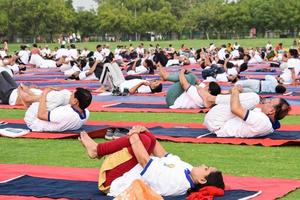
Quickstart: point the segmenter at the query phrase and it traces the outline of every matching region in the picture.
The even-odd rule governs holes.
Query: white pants
[[[237,116],[232,113],[231,110],[230,105],[230,101],[231,95],[218,95],[216,99],[216,105],[212,108],[210,110],[206,115],[204,120],[204,124],[207,128],[210,131],[215,132],[215,131],[220,129],[227,121]],[[257,104],[259,104],[260,100],[259,95],[255,94],[257,93],[249,92],[251,93],[240,93],[239,97],[242,107],[248,110],[254,109]]]
[[[109,64],[111,63],[105,63],[104,66],[103,71],[100,78],[100,83],[106,86],[111,87],[116,86],[114,87],[119,87],[121,83],[123,83],[125,80],[124,76],[119,66],[115,63]],[[112,89],[114,88],[109,88]]]

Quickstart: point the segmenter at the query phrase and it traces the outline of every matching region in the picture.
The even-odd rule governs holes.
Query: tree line
[[[76,12],[72,5],[72,0],[0,0],[0,37],[12,40],[16,37],[22,38],[27,37],[35,38],[42,36],[51,41],[60,34],[66,34],[75,32],[79,32],[82,37],[108,34],[113,36],[117,39],[121,39],[125,35],[133,35],[139,40],[141,36],[149,34],[162,35],[174,35],[179,39],[183,33],[188,33],[193,37],[193,32],[202,32],[207,39],[213,35],[218,38],[222,37],[223,33],[229,33],[238,38],[240,33],[247,32],[254,27],[258,35],[276,31],[298,34],[300,23],[300,1],[290,0],[190,0],[183,1],[181,0],[103,0],[99,1],[99,6],[96,10]]]

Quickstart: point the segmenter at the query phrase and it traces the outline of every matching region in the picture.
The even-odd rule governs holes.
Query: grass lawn
[[[196,49],[207,46],[211,43],[215,43],[217,47],[223,44],[227,44],[229,42],[233,44],[233,43],[237,41],[242,47],[264,47],[268,41],[272,41],[271,42],[274,48],[277,43],[282,42],[284,47],[289,48],[292,46],[294,38],[279,38],[271,39],[263,38],[260,38],[256,39],[251,39],[229,40],[201,40],[197,39],[191,40],[184,40],[162,41],[157,41],[153,42],[147,41],[143,41],[121,42],[96,42],[80,43],[76,43],[77,48],[83,49],[85,47],[91,50],[94,50],[97,44],[109,44],[111,50],[115,49],[117,45],[126,45],[127,47],[131,44],[136,47],[142,42],[144,43],[145,47],[149,47],[149,43],[154,45],[158,44],[162,47],[166,47],[170,44],[172,44],[174,48],[178,49],[183,44],[184,44],[189,47],[192,47]],[[9,51],[12,53],[17,50],[19,50],[19,48],[20,44],[9,44]],[[50,43],[49,46],[52,49],[59,46],[57,43]],[[44,47],[45,44],[41,43],[40,46]]]
[[[169,151],[180,156],[184,160],[194,165],[204,163],[219,168],[226,174],[242,176],[273,177],[299,179],[300,175],[300,156],[300,148],[291,146],[289,147],[271,147],[213,144],[196,144],[182,143],[162,142],[163,146]],[[87,167],[96,168],[100,166],[102,160],[90,160],[77,140],[72,139],[54,140],[28,139],[20,139],[0,138],[0,159],[1,163],[43,165],[47,165],[77,167]],[[121,121],[148,121],[167,122],[187,122],[202,123],[204,114],[182,114],[170,113],[166,114],[148,113],[119,113],[103,112],[101,113],[91,113],[90,120]],[[24,110],[10,110],[0,109],[0,118],[7,118],[22,119],[24,115]],[[300,116],[291,116],[282,122],[285,124],[299,124]],[[300,189],[283,198],[284,199],[300,199]],[[98,142],[103,142],[103,139],[97,139]]]

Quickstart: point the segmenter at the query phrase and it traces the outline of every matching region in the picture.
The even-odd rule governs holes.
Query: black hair
[[[61,45],[60,48],[65,48],[65,45]]]
[[[82,58],[79,58],[77,62],[78,66],[78,67],[83,68],[86,66],[87,62],[87,60]]]
[[[275,92],[281,94],[285,93],[286,91],[286,87],[285,87],[282,85],[277,85],[275,88]]]
[[[231,62],[227,62],[226,67],[229,69],[234,67],[234,64]]]
[[[32,46],[37,48],[38,47],[37,44],[34,43]]]
[[[25,50],[26,49],[26,45],[21,45],[20,48],[21,50]]]
[[[99,44],[96,46],[96,49],[101,48],[103,46]]]
[[[221,88],[218,83],[214,82],[210,82],[209,84],[209,88],[207,89],[209,89],[209,93],[214,96],[216,96],[221,93]]]
[[[83,110],[89,106],[92,100],[92,95],[90,91],[86,89],[82,88],[76,88],[76,90],[74,94],[75,98],[79,101],[79,107]]]
[[[149,68],[149,74],[154,74],[154,70],[155,68],[153,63],[152,60],[148,59],[147,58],[144,62],[146,63],[148,68]]]
[[[73,50],[74,49],[76,48],[75,44],[71,44],[70,46]]]
[[[278,104],[274,106],[275,112],[274,119],[276,120],[280,120],[284,118],[288,113],[291,109],[290,104],[285,100],[286,99],[280,98],[280,100],[279,104]]]
[[[248,68],[248,64],[246,63],[242,63],[240,66],[239,72],[242,72],[247,70]]]
[[[150,87],[152,93],[158,93],[162,91],[162,84],[160,83],[159,85],[154,88],[152,88]]]
[[[222,172],[218,171],[214,172],[212,172],[207,176],[205,177],[207,181],[205,184],[196,184],[194,188],[190,188],[188,191],[188,195],[189,195],[193,192],[196,192],[202,188],[208,186],[214,186],[218,188],[223,189],[225,188],[224,180],[223,179]]]
[[[289,49],[289,54],[294,58],[298,58],[299,56],[297,49]]]

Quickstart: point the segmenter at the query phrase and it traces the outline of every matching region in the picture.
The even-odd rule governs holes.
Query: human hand
[[[234,85],[231,90],[232,95],[233,94],[240,93],[243,91],[243,87],[240,85]]]
[[[139,125],[135,125],[137,126],[133,126],[130,130],[127,135],[132,136],[130,135],[137,134],[138,134],[142,132],[149,131],[146,127]]]

